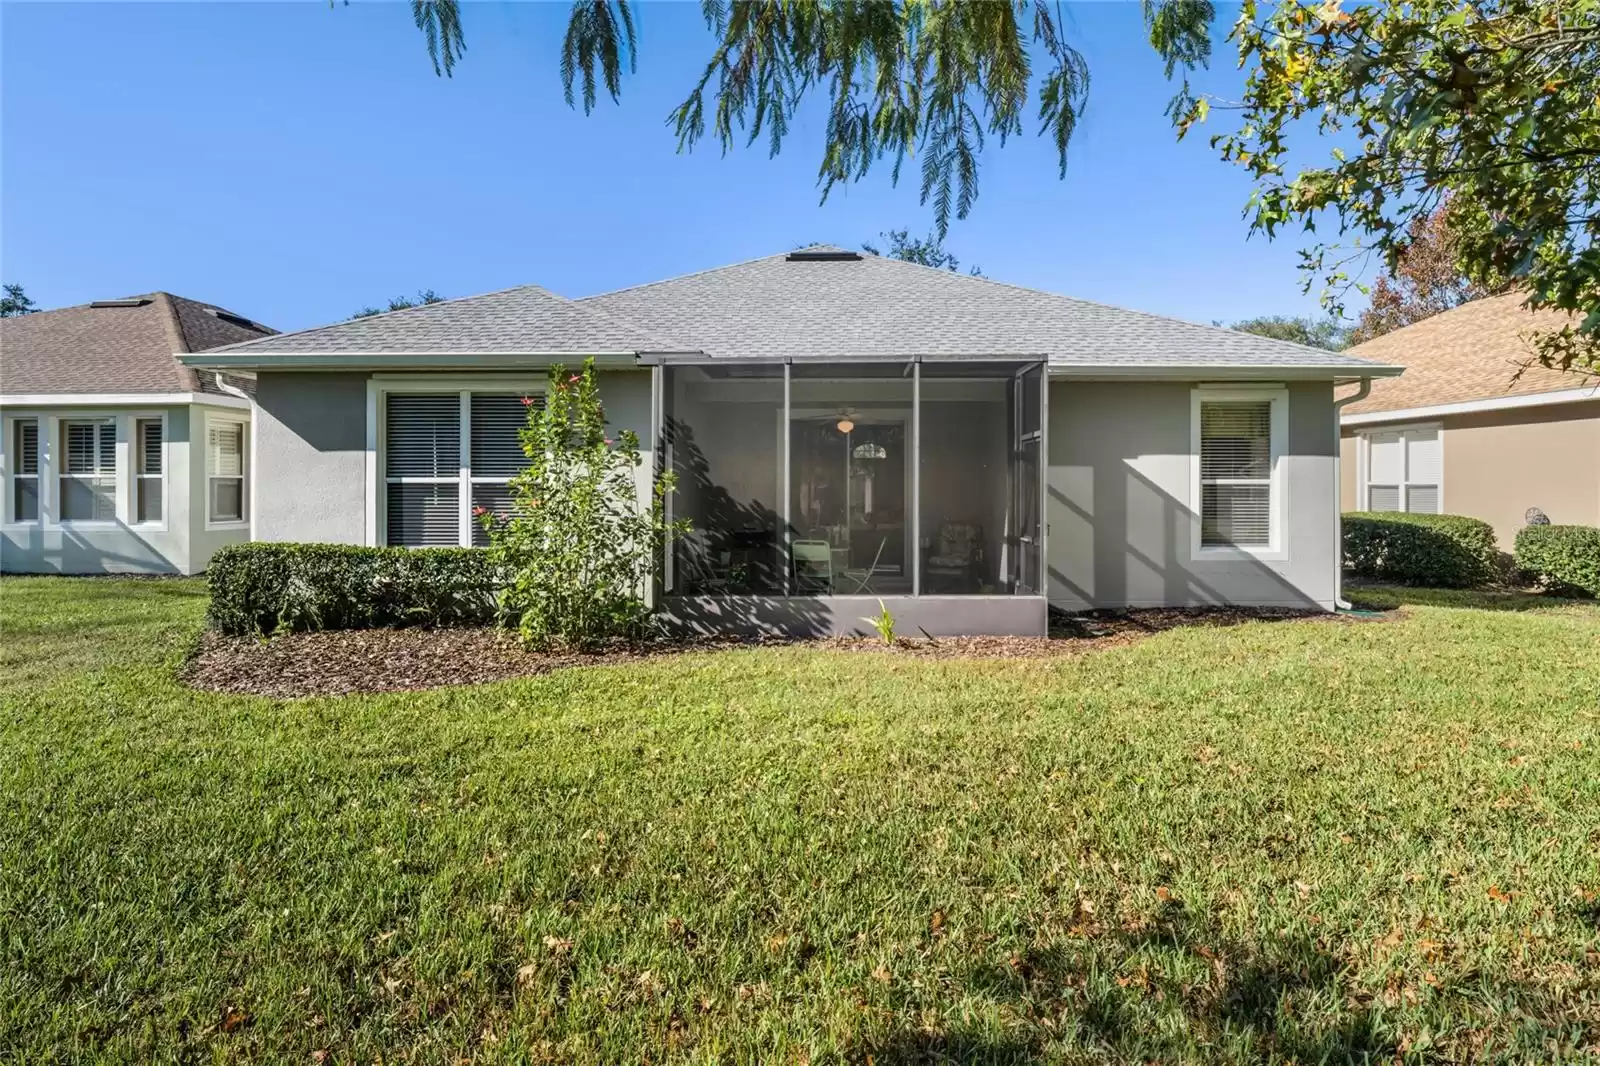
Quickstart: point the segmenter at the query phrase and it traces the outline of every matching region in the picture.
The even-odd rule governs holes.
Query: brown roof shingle
[[[1527,395],[1592,386],[1600,382],[1581,373],[1555,371],[1533,363],[1513,382],[1514,375],[1535,357],[1530,333],[1561,328],[1568,320],[1564,313],[1552,310],[1530,311],[1523,306],[1524,294],[1516,292],[1478,299],[1348,349],[1348,355],[1407,367],[1402,377],[1374,381],[1370,398],[1344,408],[1345,415],[1400,410],[1516,395]]]
[[[198,351],[270,335],[277,332],[242,318],[222,308],[160,291],[116,301],[127,306],[81,305],[0,320],[0,394],[15,395],[91,393],[156,393],[201,391],[204,386],[194,371],[177,364],[173,353]]]

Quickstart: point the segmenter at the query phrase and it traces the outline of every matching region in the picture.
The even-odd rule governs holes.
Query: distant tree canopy
[[[21,284],[4,284],[3,289],[3,297],[0,297],[0,317],[14,317],[35,312],[39,309],[34,305],[34,301],[26,295]]]
[[[1323,241],[1303,253],[1309,283],[1321,276],[1326,302],[1337,312],[1351,260],[1375,252],[1396,270],[1411,227],[1449,196],[1460,212],[1456,260],[1464,276],[1480,286],[1507,280],[1528,291],[1530,304],[1577,312],[1580,324],[1539,338],[1540,358],[1553,366],[1600,365],[1600,0],[1381,0],[1344,6],[1340,0],[1246,0],[1229,35],[1247,80],[1240,102],[1219,103],[1192,91],[1188,74],[1209,64],[1215,7],[1211,0],[1143,0],[1146,36],[1180,86],[1168,109],[1180,136],[1213,114],[1232,113],[1237,123],[1211,140],[1223,160],[1246,169],[1256,186],[1247,208],[1252,229],[1271,237],[1288,227],[1364,238],[1351,256]],[[1066,40],[1058,6],[1045,0],[973,3],[956,0],[702,0],[711,53],[701,75],[669,117],[684,151],[709,136],[725,150],[763,140],[776,155],[806,99],[820,97],[827,111],[818,176],[823,195],[887,165],[894,180],[913,159],[940,238],[952,219],[967,217],[977,197],[980,154],[990,138],[1002,144],[1023,132],[1030,109],[1064,176],[1069,143],[1087,99],[1090,74],[1084,57]],[[592,112],[600,89],[618,99],[624,70],[635,69],[637,36],[631,0],[582,0],[573,4],[557,63],[568,103]],[[464,53],[461,0],[413,0],[412,13],[437,73],[447,76]],[[1342,144],[1321,161],[1301,143],[1320,135]]]
[[[1370,306],[1361,314],[1350,336],[1350,343],[1360,343],[1505,288],[1504,284],[1486,284],[1467,277],[1458,265],[1459,246],[1451,204],[1447,201],[1428,215],[1414,220],[1398,253],[1394,268],[1378,279],[1372,289]]]
[[[958,272],[960,263],[957,257],[945,249],[942,241],[935,232],[921,238],[912,238],[907,229],[880,232],[879,236],[885,244],[887,251],[883,251],[870,242],[863,242],[862,249],[872,255],[889,257],[926,266]],[[983,276],[979,266],[971,266],[966,273],[974,276]]]
[[[409,297],[399,296],[390,299],[384,308],[367,306],[351,316],[352,320],[429,304],[443,302],[444,298],[431,289],[419,291],[414,299]]]
[[[1229,329],[1337,352],[1347,346],[1347,329],[1337,319],[1281,316],[1264,316],[1231,323]]]

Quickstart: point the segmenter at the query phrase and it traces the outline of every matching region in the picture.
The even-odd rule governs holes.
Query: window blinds
[[[1201,499],[1201,545],[1208,547],[1264,547],[1271,543],[1271,401],[1207,401],[1201,404],[1200,459]]]

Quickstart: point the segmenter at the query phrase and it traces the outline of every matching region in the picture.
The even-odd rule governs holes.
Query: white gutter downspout
[[[1342,438],[1340,414],[1345,406],[1367,398],[1371,391],[1371,378],[1362,377],[1356,392],[1335,400],[1333,405],[1335,417],[1334,422],[1333,478],[1335,507],[1334,530],[1334,552],[1333,573],[1334,603],[1336,610],[1351,610],[1353,605],[1342,597],[1342,475],[1341,464]]]

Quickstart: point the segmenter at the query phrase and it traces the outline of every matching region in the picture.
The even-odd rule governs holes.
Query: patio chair
[[[976,586],[978,569],[983,557],[983,535],[981,526],[960,522],[945,522],[940,524],[925,563],[925,572],[929,585],[955,586],[957,592],[969,592]]]
[[[885,536],[880,542],[871,564],[866,569],[852,568],[844,571],[843,576],[846,580],[854,583],[854,588],[850,590],[848,594],[858,594],[869,589],[871,582],[877,571],[889,538]]]
[[[795,581],[795,592],[801,594],[819,591],[830,595],[834,588],[834,576],[832,547],[827,540],[794,540],[791,545],[791,555]]]

